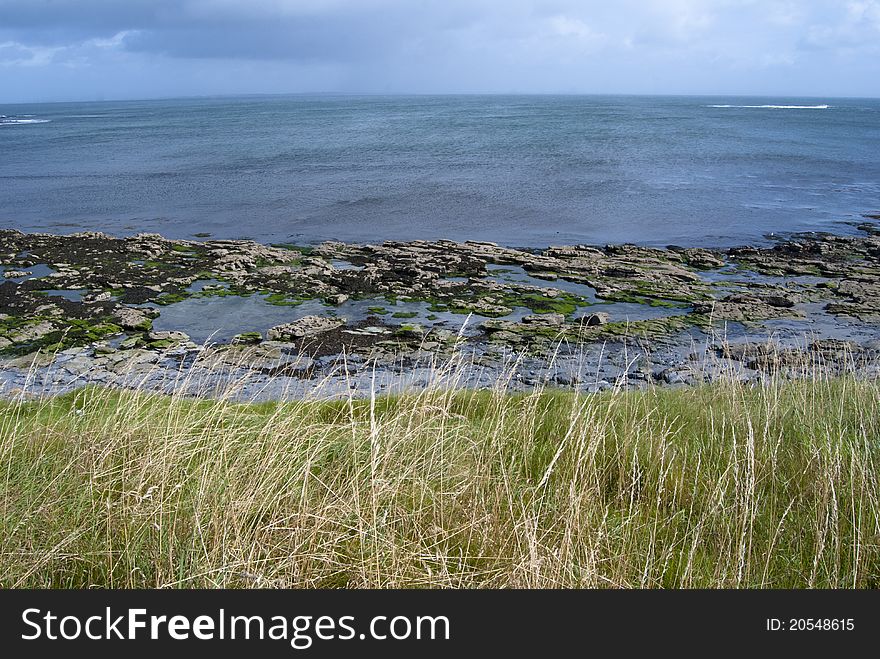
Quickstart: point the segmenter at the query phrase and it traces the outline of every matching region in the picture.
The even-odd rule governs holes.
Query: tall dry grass
[[[803,381],[772,380],[759,388],[727,381],[697,388],[577,395],[538,387],[535,393],[512,395],[501,385],[487,392],[457,388],[455,373],[442,373],[435,386],[396,397],[246,404],[89,387],[61,397],[0,402],[0,584],[6,587],[760,587],[880,587],[880,383],[818,375]]]

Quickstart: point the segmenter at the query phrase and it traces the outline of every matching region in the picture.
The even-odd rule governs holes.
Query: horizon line
[[[133,102],[251,98],[328,96],[347,97],[482,97],[486,96],[505,97],[599,97],[676,98],[729,98],[782,99],[866,100],[879,100],[880,96],[812,95],[787,94],[772,95],[764,93],[756,94],[734,93],[658,93],[602,92],[523,92],[519,91],[499,92],[393,92],[367,91],[304,91],[302,92],[263,92],[229,93],[182,95],[163,95],[139,97],[125,97],[74,99],[0,101],[0,105]]]

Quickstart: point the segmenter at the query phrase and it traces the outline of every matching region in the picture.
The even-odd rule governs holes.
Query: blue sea
[[[150,101],[0,105],[0,226],[60,233],[95,229],[123,236],[145,230],[183,239],[202,234],[225,238],[251,238],[267,242],[374,241],[389,239],[477,239],[533,248],[550,244],[623,242],[722,246],[763,241],[767,235],[809,230],[849,232],[864,213],[880,212],[880,101],[859,99],[543,96],[315,96],[209,98]]]

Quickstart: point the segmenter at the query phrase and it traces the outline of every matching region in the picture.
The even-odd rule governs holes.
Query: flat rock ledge
[[[418,241],[377,244],[265,245],[245,240],[174,241],[152,233],[120,238],[94,232],[61,236],[0,230],[0,373],[7,389],[19,387],[21,372],[41,373],[62,389],[91,376],[114,383],[133,370],[140,374],[195,368],[210,382],[206,364],[268,377],[296,378],[301,383],[330,372],[341,354],[350,363],[370,363],[400,375],[430,359],[439,364],[467,353],[484,372],[501,376],[511,356],[531,365],[516,382],[540,382],[559,357],[593,359],[597,374],[604,368],[597,359],[636,352],[651,360],[650,371],[624,377],[626,387],[643,381],[670,385],[705,381],[706,369],[693,369],[708,356],[734,365],[749,377],[762,377],[770,370],[798,370],[806,361],[821,359],[829,368],[868,371],[880,333],[880,226],[872,215],[848,236],[814,233],[782,237],[765,246],[746,246],[722,250],[670,246],[664,249],[630,245],[573,245],[526,251],[485,242]],[[165,312],[182,303],[218,304],[231,298],[258,302],[249,308],[277,310],[264,325],[258,317],[221,340],[207,343],[184,317],[179,326],[165,320]],[[583,375],[551,377],[555,384],[586,382]],[[772,338],[774,350],[707,347],[765,345]],[[610,371],[596,382],[618,383],[620,374]]]
[[[267,335],[270,340],[297,340],[325,333],[345,325],[345,319],[339,318],[322,317],[313,315],[309,315],[291,323],[276,326],[269,329]]]
[[[586,393],[657,386],[693,386],[710,382],[729,381],[758,385],[777,377],[793,379],[845,374],[861,378],[880,378],[880,339],[865,345],[847,341],[820,340],[804,345],[772,343],[709,343],[699,347],[683,345],[649,346],[632,343],[580,347],[574,352],[559,344],[555,353],[536,357],[512,349],[463,343],[450,356],[440,357],[435,350],[416,349],[409,352],[310,356],[289,342],[269,340],[260,343],[213,346],[198,345],[172,333],[159,332],[155,340],[172,342],[167,347],[118,349],[105,345],[71,348],[55,354],[38,353],[17,358],[0,369],[0,396],[7,398],[34,397],[64,393],[89,384],[240,401],[368,397],[378,393],[394,394],[434,387],[468,387],[523,392],[543,387],[556,387]]]

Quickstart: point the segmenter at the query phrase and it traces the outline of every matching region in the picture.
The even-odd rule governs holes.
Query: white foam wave
[[[0,125],[8,125],[31,124],[36,124],[47,123],[51,121],[47,119],[28,119],[6,118],[0,118]]]
[[[705,106],[711,108],[740,108],[763,109],[828,109],[831,107],[828,104],[814,105],[742,105],[720,104]]]

